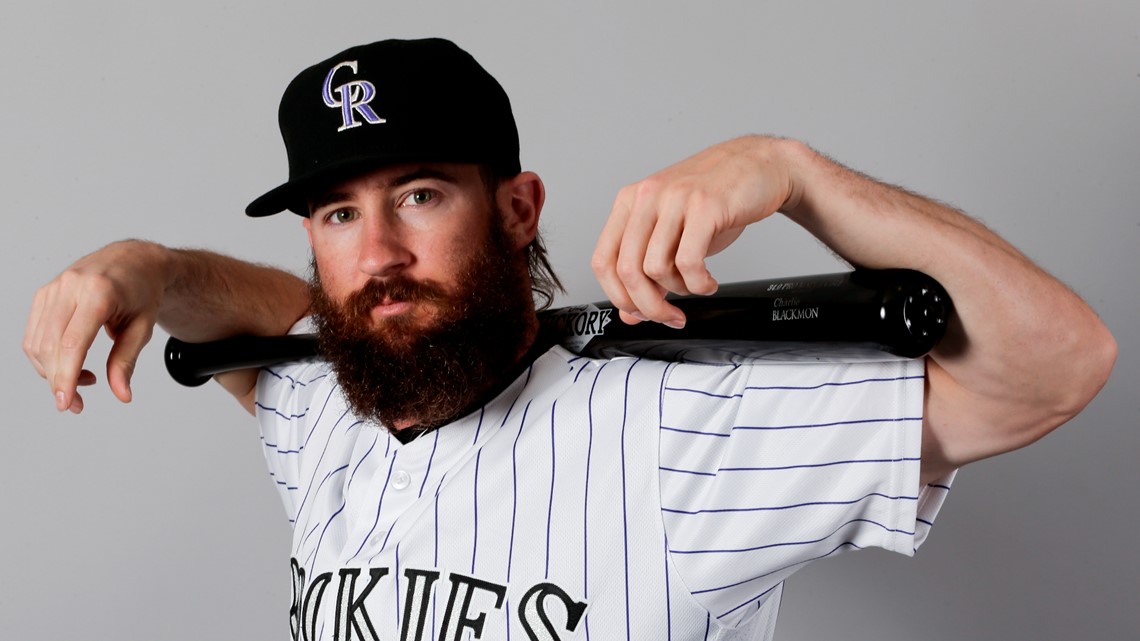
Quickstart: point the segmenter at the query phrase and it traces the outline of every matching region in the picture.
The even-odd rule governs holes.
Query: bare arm
[[[755,136],[723,142],[622,191],[594,255],[594,269],[609,296],[630,322],[645,319],[682,324],[683,315],[662,299],[665,291],[710,294],[717,286],[703,260],[732,242],[746,226],[780,210],[853,265],[870,268],[902,267],[920,270],[942,282],[955,302],[957,317],[942,345],[928,358],[922,476],[925,483],[959,466],[1029,444],[1077,414],[1105,383],[1115,358],[1116,343],[1092,310],[1075,294],[981,224],[948,207],[855,173],[794,142]]]
[[[274,335],[283,333],[308,310],[308,290],[304,281],[282,270],[256,265],[205,251],[172,249],[144,241],[125,241],[112,244],[79,260],[36,293],[24,336],[24,350],[39,374],[49,382],[59,410],[82,411],[84,401],[76,388],[95,383],[96,375],[83,364],[100,328],[104,328],[113,341],[106,366],[108,384],[117,398],[126,403],[131,399],[130,380],[139,354],[151,336],[156,323],[172,335],[185,340],[200,341],[240,334]],[[241,371],[217,378],[251,412],[256,371]]]

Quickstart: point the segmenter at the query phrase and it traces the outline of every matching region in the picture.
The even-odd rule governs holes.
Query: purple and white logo
[[[338,64],[331,69],[324,80],[322,91],[324,103],[329,107],[341,109],[342,124],[337,131],[342,131],[360,126],[366,122],[370,124],[379,124],[387,121],[383,118],[379,117],[368,104],[376,95],[375,86],[370,82],[363,80],[353,80],[332,88],[333,79],[338,70],[346,68],[357,74],[357,61],[346,61]],[[363,118],[364,122],[357,120],[357,115]]]

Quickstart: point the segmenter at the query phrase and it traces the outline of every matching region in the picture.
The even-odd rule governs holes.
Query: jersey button
[[[408,487],[411,482],[411,476],[407,471],[400,470],[393,473],[392,484],[393,488],[397,490],[402,490]]]

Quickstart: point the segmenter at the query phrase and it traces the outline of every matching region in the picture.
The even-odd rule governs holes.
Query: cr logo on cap
[[[342,131],[360,126],[365,123],[356,120],[357,113],[369,124],[379,124],[387,121],[376,114],[368,104],[376,95],[375,86],[370,82],[363,80],[354,80],[332,88],[333,77],[339,69],[347,67],[355,74],[357,70],[357,60],[342,62],[333,67],[327,75],[323,84],[322,92],[324,103],[331,108],[340,108],[343,124],[337,131]]]

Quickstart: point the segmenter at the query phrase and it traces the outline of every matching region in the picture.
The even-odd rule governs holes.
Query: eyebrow
[[[402,186],[418,180],[433,179],[452,184],[458,184],[459,180],[455,175],[441,170],[423,167],[407,173],[398,175],[382,182],[381,186],[386,189],[390,189]],[[350,193],[336,190],[324,192],[319,196],[310,201],[310,212],[334,203],[351,199]]]

